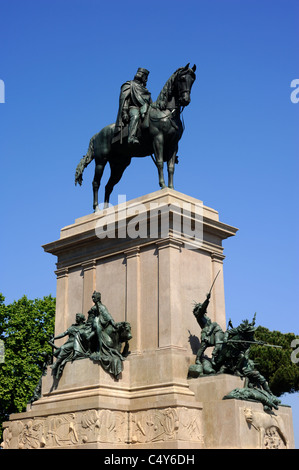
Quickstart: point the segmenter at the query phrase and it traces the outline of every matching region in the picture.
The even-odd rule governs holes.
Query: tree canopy
[[[4,343],[4,360],[0,364],[0,424],[8,419],[11,413],[26,411],[26,406],[33,394],[42,372],[42,367],[44,363],[46,354],[51,354],[52,349],[47,341],[54,333],[55,309],[56,300],[50,295],[40,299],[30,300],[25,296],[9,305],[5,305],[5,297],[0,293],[0,338]],[[2,434],[2,426],[0,426],[0,438]]]
[[[282,348],[275,348],[264,346],[259,346],[253,345],[250,349],[250,356],[254,361],[258,370],[266,379],[273,394],[279,396],[285,393],[292,393],[299,390],[299,362],[293,362],[291,356],[294,350],[291,346],[294,339],[298,340],[299,336],[297,336],[293,333],[288,333],[284,334],[278,331],[271,331],[264,327],[258,326],[255,333],[256,340],[260,340],[269,344],[282,346]]]

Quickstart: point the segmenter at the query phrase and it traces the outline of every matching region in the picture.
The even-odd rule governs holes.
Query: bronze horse
[[[141,133],[140,144],[129,144],[124,140],[115,141],[115,124],[111,124],[105,127],[91,138],[87,154],[83,156],[76,169],[75,182],[81,185],[83,180],[82,175],[84,170],[91,161],[95,159],[95,173],[93,181],[93,208],[95,212],[98,208],[98,192],[102,176],[106,163],[109,162],[111,171],[110,177],[105,187],[105,195],[104,202],[108,206],[110,196],[114,187],[120,180],[126,167],[130,164],[132,157],[140,157],[153,156],[158,171],[160,188],[166,188],[163,170],[164,162],[167,162],[168,174],[168,187],[173,189],[173,179],[174,169],[177,157],[178,145],[184,130],[180,117],[182,109],[190,103],[191,88],[196,78],[195,72],[196,66],[189,68],[189,64],[175,71],[165,84],[156,101],[150,105],[148,113],[141,125]]]

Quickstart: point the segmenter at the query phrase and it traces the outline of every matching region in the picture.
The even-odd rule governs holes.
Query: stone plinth
[[[59,239],[44,246],[45,251],[57,256],[57,303],[55,323],[55,335],[62,333],[74,322],[76,313],[87,313],[92,305],[91,295],[94,290],[101,291],[103,302],[116,322],[130,321],[133,337],[130,341],[131,354],[124,362],[124,369],[119,380],[115,380],[95,362],[85,359],[67,363],[56,389],[49,369],[42,382],[42,397],[24,412],[10,416],[10,421],[5,424],[4,446],[10,448],[177,448],[246,447],[246,437],[242,440],[234,433],[229,443],[216,435],[217,428],[213,423],[221,421],[224,428],[231,429],[226,417],[232,413],[235,424],[248,430],[247,423],[240,413],[236,400],[222,402],[222,396],[235,388],[235,377],[187,380],[188,369],[195,359],[192,347],[200,335],[200,329],[192,312],[194,303],[204,300],[216,275],[220,271],[213,289],[208,310],[210,318],[226,329],[223,271],[223,240],[235,234],[237,229],[219,221],[218,212],[203,205],[201,201],[169,189],[164,189],[106,210],[79,218],[73,224],[62,229]],[[258,445],[251,440],[250,446]]]
[[[133,339],[130,343],[132,352],[137,352],[172,346],[190,349],[188,342],[188,330],[194,334],[198,333],[198,326],[192,314],[193,301],[203,301],[218,271],[221,271],[214,286],[209,307],[209,315],[225,329],[225,311],[223,273],[223,250],[222,241],[228,237],[235,235],[237,229],[219,221],[218,213],[213,209],[203,206],[201,201],[169,189],[164,189],[109,209],[78,218],[75,223],[62,229],[60,239],[44,246],[45,251],[57,256],[57,293],[56,334],[65,330],[74,320],[74,315],[79,311],[85,314],[92,305],[91,294],[95,288],[102,293],[102,300],[116,321],[130,321],[133,332]],[[196,222],[198,235],[195,240],[188,238],[188,228],[193,229]],[[108,229],[104,227],[108,221]],[[105,238],[97,238],[103,234]]]
[[[236,388],[242,388],[244,384],[242,379],[236,376],[221,374],[216,376],[203,377],[198,379],[190,379],[189,386],[194,393],[196,398],[201,400],[203,409],[203,428],[206,448],[225,449],[287,449],[294,448],[293,422],[291,408],[287,406],[279,406],[279,410],[274,410],[270,413],[264,411],[261,403],[233,399],[223,400],[223,397]]]

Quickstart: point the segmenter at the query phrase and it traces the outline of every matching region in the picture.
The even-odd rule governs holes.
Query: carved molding
[[[130,443],[135,444],[146,443],[163,442],[173,440],[193,441],[203,443],[203,435],[201,429],[201,412],[197,409],[191,409],[183,407],[175,408],[170,407],[165,409],[153,409],[135,412],[130,414]]]
[[[183,407],[174,408],[170,407],[163,409],[154,409],[132,412],[103,409],[98,410],[94,409],[73,413],[54,415],[43,418],[36,418],[13,421],[9,422],[4,431],[2,445],[4,449],[64,448],[92,443],[115,444],[133,444],[151,443],[182,440],[203,443],[203,437],[201,429],[201,410]]]
[[[204,446],[204,438],[202,428],[202,418],[201,409],[181,407],[156,408],[132,412],[103,409],[93,409],[72,413],[67,413],[36,418],[10,421],[4,429],[2,447],[8,449],[68,448],[81,445],[98,443],[120,445],[136,445],[162,443],[173,441],[195,442]],[[289,448],[289,443],[282,418],[276,415],[244,408],[243,413],[250,431],[258,434],[258,448],[269,449],[281,449]]]
[[[82,443],[90,443],[97,442],[118,444],[127,442],[127,426],[125,425],[127,420],[127,412],[104,410],[89,410],[82,414],[80,423],[81,431],[81,437]]]
[[[63,278],[68,277],[69,271],[68,267],[62,267],[64,268],[60,268],[53,272],[56,274],[57,278],[57,280]]]

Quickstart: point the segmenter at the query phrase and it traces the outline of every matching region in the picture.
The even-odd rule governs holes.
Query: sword
[[[217,278],[220,272],[220,270],[219,270],[215,277],[213,282],[209,291],[209,295],[210,294]]]

